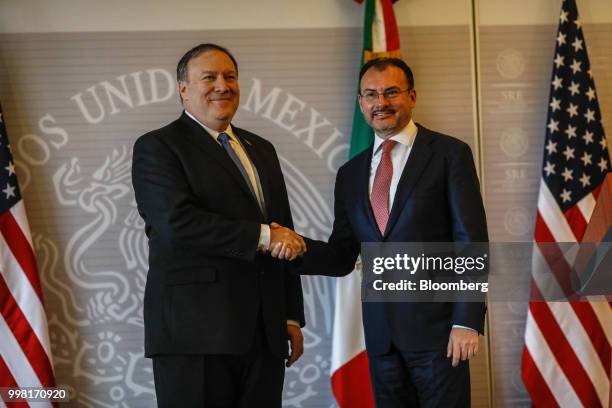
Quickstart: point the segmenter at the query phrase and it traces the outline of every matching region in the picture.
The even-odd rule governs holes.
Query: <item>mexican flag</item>
[[[367,408],[374,407],[373,395],[370,382],[368,364],[363,331],[361,301],[361,269],[359,261],[354,272],[337,280],[333,335],[331,369],[331,380],[332,390],[340,408]],[[366,0],[365,9],[363,47],[361,58],[361,65],[373,58],[386,56],[400,57],[398,29],[391,0]],[[356,102],[354,114],[349,158],[353,157],[371,145],[375,134],[365,121]],[[362,4],[364,0],[354,0]]]
[[[392,4],[395,1],[389,0],[366,0],[364,24],[363,45],[363,50],[361,56],[361,65],[374,58],[381,57],[400,57],[399,35],[395,16]],[[373,131],[367,124],[364,119],[357,102],[356,101],[354,114],[349,159],[353,157],[371,145],[373,141]],[[354,0],[359,3],[363,3],[363,0]]]

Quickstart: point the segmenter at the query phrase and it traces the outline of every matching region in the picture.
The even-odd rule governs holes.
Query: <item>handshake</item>
[[[302,237],[292,230],[273,222],[270,225],[270,255],[275,258],[293,261],[297,256],[303,255],[307,250],[306,245]]]

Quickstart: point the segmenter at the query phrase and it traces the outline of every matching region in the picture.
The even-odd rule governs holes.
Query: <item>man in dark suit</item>
[[[272,221],[291,227],[292,222],[287,193],[278,159],[272,144],[257,135],[230,125],[239,104],[238,68],[234,57],[224,48],[214,44],[202,44],[185,53],[177,67],[177,80],[184,111],[178,119],[163,128],[147,133],[135,142],[133,156],[133,184],[139,212],[146,224],[145,228],[149,241],[149,268],[144,299],[145,355],[152,358],[157,401],[160,407],[281,407],[284,361],[290,366],[302,354],[303,346],[301,328],[304,324],[302,293],[299,275],[286,272],[289,263],[270,257],[265,251],[282,243],[298,254],[305,248],[302,239],[287,228],[269,227]],[[291,344],[291,354],[288,358],[288,339]]]
[[[335,187],[335,218],[329,243],[306,239],[308,251],[301,261],[300,273],[344,276],[353,270],[362,242],[484,242],[488,240],[485,214],[470,146],[454,138],[433,131],[412,122],[412,111],[416,104],[413,74],[404,61],[394,58],[374,59],[363,66],[360,75],[359,104],[366,120],[376,133],[373,145],[341,167],[338,172]],[[384,303],[364,302],[363,307],[363,323],[373,389],[377,407],[470,407],[470,393],[468,361],[478,350],[478,334],[483,332],[485,308],[484,303]],[[272,255],[283,257],[292,254],[291,250],[280,247]]]

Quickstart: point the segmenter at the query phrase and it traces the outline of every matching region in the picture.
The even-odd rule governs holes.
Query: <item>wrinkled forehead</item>
[[[360,87],[362,89],[377,89],[381,88],[385,89],[393,87],[398,87],[402,89],[411,86],[404,72],[401,68],[391,65],[382,68],[376,67],[372,67],[365,72],[361,80]]]
[[[191,72],[203,72],[208,71],[212,72],[233,73],[237,73],[236,67],[230,57],[224,52],[217,50],[207,50],[188,61],[187,68],[188,74]]]

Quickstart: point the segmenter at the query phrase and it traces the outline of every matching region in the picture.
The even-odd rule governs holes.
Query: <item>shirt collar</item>
[[[408,147],[411,147],[418,131],[419,130],[411,118],[409,123],[398,133],[390,138],[390,139]],[[378,153],[382,144],[386,139],[384,139],[375,134],[374,141],[373,149],[374,155]]]
[[[185,114],[193,120],[203,128],[212,136],[214,140],[218,142],[218,137],[221,132],[212,129],[208,127],[198,120],[196,117],[186,110],[184,110]],[[227,125],[229,126],[222,132],[228,134],[230,138],[236,140],[231,124]]]

